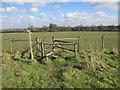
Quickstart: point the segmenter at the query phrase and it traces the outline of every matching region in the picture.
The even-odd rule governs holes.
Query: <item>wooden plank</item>
[[[69,49],[63,47],[55,46],[55,47],[66,50],[70,51],[75,52],[75,50]]]
[[[64,41],[58,40],[54,40],[54,42],[58,42],[67,43],[71,43],[73,42]]]
[[[47,57],[55,53],[56,52],[51,52],[47,54],[46,53],[46,57]]]
[[[44,45],[74,45],[74,43],[44,43]],[[40,42],[39,44],[41,44]]]
[[[15,42],[22,41],[30,41],[28,40],[11,40],[11,42]],[[35,40],[30,40],[33,41],[37,41]]]
[[[57,40],[77,40],[79,38],[57,38]]]

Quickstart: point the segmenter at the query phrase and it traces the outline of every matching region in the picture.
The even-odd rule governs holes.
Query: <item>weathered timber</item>
[[[57,42],[68,43],[73,43],[71,42],[59,40],[55,40],[52,42]]]
[[[75,50],[69,49],[63,47],[55,46],[55,47],[66,50],[70,51],[75,52]]]

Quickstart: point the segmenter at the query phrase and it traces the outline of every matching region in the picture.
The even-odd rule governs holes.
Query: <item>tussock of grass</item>
[[[50,59],[47,61],[41,57],[41,53],[40,53],[36,51],[34,53],[34,60],[30,60],[30,55],[31,54],[27,53],[22,54],[22,50],[21,52],[17,51],[11,52],[11,53],[7,51],[8,52],[3,52],[3,58],[2,62],[3,70],[3,78],[2,82],[3,84],[3,88],[116,88],[120,87],[118,84],[118,75],[119,77],[118,68],[118,63],[119,53],[116,52],[116,49],[115,51],[105,50],[99,51],[87,50],[85,51],[81,51],[78,56],[78,57],[77,61],[74,57],[74,53],[70,52],[66,52],[56,53],[57,58],[55,59]]]

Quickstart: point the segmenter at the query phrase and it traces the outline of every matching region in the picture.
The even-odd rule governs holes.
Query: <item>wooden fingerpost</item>
[[[100,36],[102,37],[102,49],[104,49],[104,36]]]
[[[10,51],[12,51],[12,39],[10,37],[9,44]]]
[[[77,60],[77,44],[75,43],[74,45],[75,57]]]
[[[52,41],[54,45],[52,46],[53,47],[53,51],[55,51],[55,44],[54,44],[55,42],[54,43],[55,37],[52,37]]]
[[[78,52],[80,52],[80,36],[78,36]]]

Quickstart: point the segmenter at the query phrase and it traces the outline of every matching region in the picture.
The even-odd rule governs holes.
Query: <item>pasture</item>
[[[36,34],[36,32],[32,34],[32,39],[35,40],[36,38],[36,37],[44,39],[42,38],[44,38],[46,42],[50,42],[52,37],[74,37],[72,38],[76,37],[87,36],[92,36],[93,38],[90,37],[80,38],[79,44],[79,48],[80,50],[85,49],[101,49],[101,38],[99,37],[95,37],[93,36],[111,36],[118,36],[118,32],[37,32]],[[2,36],[2,46],[3,50],[8,50],[9,48],[9,42],[9,38],[15,39],[19,39],[28,40],[28,34],[26,33],[3,33]],[[114,37],[105,37],[104,40],[104,48],[107,49],[114,49],[112,48],[117,49],[118,47],[118,38]],[[29,47],[29,42],[27,41],[18,41],[16,42],[12,42],[12,46],[14,50],[20,50],[25,49]],[[72,42],[76,42],[77,44],[78,40],[66,40]],[[35,42],[36,41],[33,41],[33,45]],[[4,39],[8,39],[8,40],[6,40]]]
[[[2,67],[3,65],[2,71],[3,75],[2,76],[2,82],[3,88],[120,88],[119,84],[118,75],[119,77],[118,69],[119,71],[118,61],[119,57],[118,46],[118,38],[109,36],[118,36],[118,32],[50,32],[41,32],[37,33],[33,33],[32,35],[33,45],[36,41],[35,42],[36,37],[38,37],[44,39],[45,42],[51,42],[51,38],[54,37],[57,39],[62,39],[57,37],[61,37],[69,40],[64,40],[66,41],[75,42],[73,43],[78,43],[78,39],[70,39],[68,38],[79,37],[80,35],[79,42],[80,50],[77,54],[77,58],[78,59],[74,58],[74,53],[69,51],[55,52],[56,58],[49,57],[48,60],[42,57],[42,52],[38,51],[37,49],[33,51],[34,57],[33,61],[32,59],[31,61],[31,56],[29,52],[24,52],[24,50],[29,49],[29,41],[18,41],[12,42],[12,45],[13,51],[9,52],[9,38],[16,39],[24,40],[28,40],[28,34],[26,33],[3,33],[2,36],[3,41],[2,42],[3,49],[2,58]],[[101,50],[101,37],[96,38],[96,36],[106,36],[104,39],[104,48],[106,49]],[[63,46],[67,48],[73,48],[66,45],[67,46]],[[96,50],[91,50],[93,49],[98,49]]]

